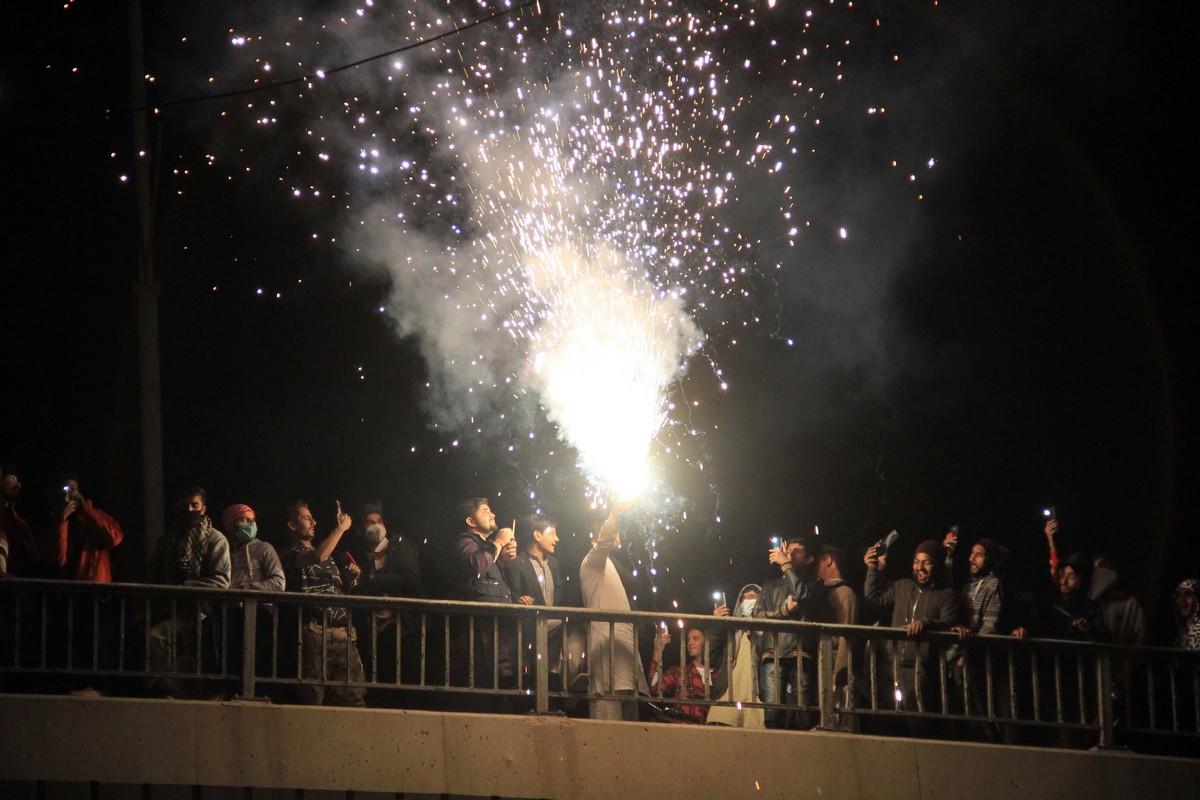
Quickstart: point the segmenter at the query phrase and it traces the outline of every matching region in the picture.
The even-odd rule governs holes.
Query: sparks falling
[[[672,460],[703,472],[703,424],[695,425],[698,401],[682,397],[683,376],[710,371],[715,390],[726,391],[718,347],[732,347],[734,329],[763,321],[744,307],[755,303],[756,278],[783,267],[778,255],[813,227],[800,213],[789,165],[804,155],[803,136],[821,124],[820,109],[841,78],[842,60],[854,34],[880,25],[847,2],[810,7],[743,0],[501,4],[479,0],[383,3],[368,0],[333,10],[234,21],[225,31],[233,82],[251,64],[259,82],[275,81],[285,69],[308,77],[289,94],[244,102],[242,115],[282,152],[279,180],[293,200],[321,212],[339,232],[314,231],[312,241],[334,243],[362,263],[386,269],[394,291],[381,305],[403,333],[416,336],[431,370],[426,409],[440,429],[488,437],[503,425],[518,447],[522,424],[534,439],[534,425],[513,407],[532,400],[560,439],[571,444],[594,487],[626,493],[665,485],[663,466]],[[845,239],[845,227],[825,222],[822,227]],[[786,48],[767,28],[788,32]],[[748,185],[752,203],[739,206]]]

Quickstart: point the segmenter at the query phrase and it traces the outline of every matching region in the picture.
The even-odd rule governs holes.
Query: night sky
[[[757,91],[745,119],[757,124],[776,112],[803,117],[796,154],[770,179],[731,158],[740,198],[721,211],[722,223],[759,245],[729,256],[747,267],[740,292],[689,310],[709,338],[670,393],[692,416],[671,415],[691,436],[662,465],[674,508],[689,508],[658,541],[661,597],[698,610],[706,593],[765,577],[767,536],[813,531],[857,552],[894,527],[910,545],[960,524],[964,542],[990,535],[1036,563],[1043,505],[1056,504],[1065,530],[1085,548],[1110,551],[1153,614],[1179,579],[1200,573],[1195,484],[1193,228],[1196,125],[1183,122],[1195,93],[1178,22],[1129,5],[926,2],[833,4],[750,3],[762,24],[716,39],[733,63],[757,58],[758,71],[733,70],[726,97]],[[357,213],[336,202],[294,200],[289,188],[320,172],[293,153],[305,124],[341,91],[332,75],[326,96],[296,104],[294,90],[162,107],[151,134],[161,136],[155,249],[159,282],[166,484],[204,484],[214,511],[236,501],[254,506],[267,539],[285,541],[282,507],[295,496],[310,499],[322,529],[332,521],[333,505],[383,498],[390,526],[427,540],[425,559],[435,573],[462,498],[486,494],[502,520],[538,507],[559,518],[568,558],[583,547],[585,483],[569,447],[555,441],[534,397],[498,396],[473,423],[448,423],[428,385],[444,374],[420,339],[379,309],[399,307],[390,275],[350,257],[342,239]],[[117,561],[118,576],[135,579],[142,571],[136,321],[131,287],[137,273],[134,191],[120,176],[132,174],[125,5],[81,0],[58,7],[27,3],[8,10],[0,86],[6,145],[0,322],[5,332],[0,460],[19,468],[29,517],[57,471],[78,472],[85,492],[125,523],[130,537]],[[253,56],[230,45],[230,30],[272,31],[268,10],[165,2],[148,4],[145,35],[151,104],[253,85]],[[383,23],[360,41],[323,42],[325,64],[345,63],[407,42]],[[791,247],[778,231],[778,183],[791,184],[796,219],[811,222]],[[621,4],[546,1],[543,12],[592,21]],[[389,198],[387,182],[366,187],[328,172],[322,180],[344,198]],[[668,517],[661,504],[639,518],[643,534]],[[821,100],[784,91],[794,79],[825,93]],[[277,124],[254,124],[272,97]],[[278,64],[273,80],[308,73]],[[455,3],[465,17],[481,16],[471,3]]]

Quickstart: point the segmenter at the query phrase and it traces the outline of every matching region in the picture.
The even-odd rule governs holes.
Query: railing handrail
[[[588,668],[578,660],[592,655],[593,625],[634,625],[634,641],[644,648],[654,637],[640,628],[666,624],[676,640],[668,650],[670,662],[687,663],[686,640],[679,630],[697,626],[709,634],[702,660],[719,670],[733,667],[731,641],[735,632],[794,634],[814,679],[815,695],[804,699],[714,697],[706,686],[702,697],[655,698],[666,706],[743,706],[778,713],[799,705],[807,712],[819,711],[820,725],[833,730],[847,719],[910,717],[1092,732],[1103,746],[1113,746],[1119,711],[1114,704],[1136,668],[1149,696],[1148,722],[1131,724],[1127,693],[1123,726],[1139,733],[1200,737],[1200,699],[1200,653],[1183,649],[980,634],[961,639],[956,632],[926,630],[911,636],[904,628],[682,613],[677,610],[626,611],[374,595],[313,594],[144,583],[103,583],[23,578],[0,579],[0,597],[8,610],[0,625],[13,645],[11,661],[0,661],[0,675],[28,673],[142,676],[148,679],[239,679],[243,696],[256,696],[256,685],[410,689],[423,692],[459,692],[532,697],[537,713],[548,712],[552,698],[568,698],[566,678]],[[322,670],[314,680],[298,668],[301,635],[315,623],[338,629],[351,621],[360,642],[370,643],[372,677],[329,679]],[[185,633],[197,653],[201,643],[200,622],[213,615],[231,625],[240,619],[241,641],[220,635],[219,668],[203,668],[194,655],[187,669],[149,664],[139,669],[135,644],[126,667],[125,646],[142,641],[147,659],[152,638],[161,656],[163,637]],[[117,666],[100,664],[100,638],[73,647],[72,625],[97,625],[118,608],[117,644]],[[376,637],[395,621],[394,678],[377,681]],[[419,678],[401,678],[401,634],[420,633],[404,652],[419,654]],[[500,681],[500,631],[509,630],[517,676]],[[833,658],[839,637],[848,640],[846,687],[835,686]],[[256,673],[256,635],[269,634],[270,673]],[[492,678],[453,676],[452,646],[472,676],[481,662]],[[563,689],[552,689],[547,681],[551,662],[559,657]],[[614,700],[607,688],[594,689],[585,695],[589,701]],[[1171,704],[1156,723],[1154,697],[1168,697]],[[550,646],[551,623],[562,621],[562,641]],[[779,665],[789,652],[754,653]],[[287,652],[296,657],[283,672],[278,660]],[[534,680],[533,688],[510,679],[523,674]],[[986,708],[968,695],[986,690]],[[240,672],[226,669],[230,657],[241,660]],[[72,653],[90,657],[90,665],[78,666]],[[66,629],[46,627],[58,614]],[[920,644],[919,651],[892,645],[897,642]],[[947,675],[959,666],[951,693]],[[491,630],[491,645],[475,635]],[[993,685],[1009,693],[997,701]],[[611,661],[614,636],[605,644]],[[1017,699],[1018,681],[1028,694]],[[901,707],[901,678],[905,687],[905,706]],[[938,685],[923,690],[925,677]],[[1039,690],[1039,671],[1048,671]]]
[[[1200,658],[1200,653],[1176,647],[1125,644],[990,634],[973,634],[964,639],[953,631],[927,630],[912,636],[902,628],[880,625],[846,625],[823,622],[708,615],[670,611],[633,611],[601,610],[570,606],[550,606],[496,603],[446,599],[358,594],[339,595],[183,586],[148,583],[74,581],[10,577],[0,580],[0,591],[32,590],[71,594],[161,598],[218,602],[243,602],[251,598],[260,604],[276,604],[321,608],[335,605],[342,608],[369,610],[418,610],[498,615],[535,620],[540,617],[567,620],[645,624],[657,624],[665,620],[700,626],[708,630],[733,630],[774,631],[813,636],[825,635],[857,639],[873,638],[950,644],[975,642],[1001,644],[1018,648],[1044,645],[1066,650],[1103,651],[1114,653],[1174,654],[1184,658]]]

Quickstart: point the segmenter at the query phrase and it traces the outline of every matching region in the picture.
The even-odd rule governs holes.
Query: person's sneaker
[[[567,688],[568,692],[578,694],[586,694],[590,687],[590,675],[586,672],[578,672],[571,680]]]

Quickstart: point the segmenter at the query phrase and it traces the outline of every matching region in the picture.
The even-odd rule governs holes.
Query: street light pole
[[[153,553],[163,532],[164,514],[161,386],[159,340],[158,299],[161,288],[154,276],[154,197],[151,184],[151,165],[157,156],[150,151],[145,80],[142,23],[140,0],[128,0],[130,59],[130,92],[134,153],[134,185],[139,225],[139,272],[133,288],[137,301],[140,391],[144,547],[146,563]]]

